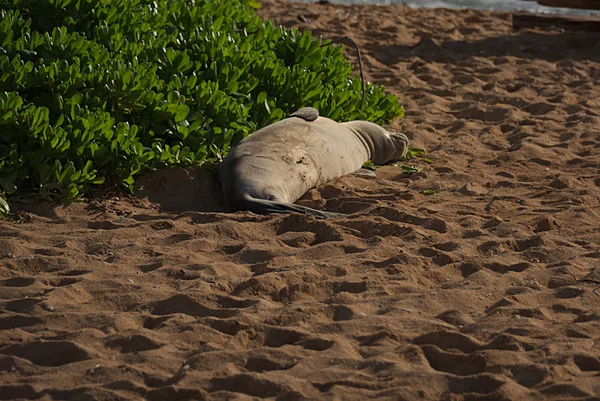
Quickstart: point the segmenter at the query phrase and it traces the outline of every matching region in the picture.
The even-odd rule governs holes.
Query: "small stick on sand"
[[[360,111],[362,111],[364,103],[365,97],[365,83],[363,67],[362,62],[361,52],[359,46],[354,40],[347,36],[343,36],[345,37],[331,38],[330,42],[322,44],[321,47],[329,45],[333,43],[340,42],[346,40],[350,42],[354,45],[356,49],[360,72],[360,76],[362,84],[362,96],[359,108]]]

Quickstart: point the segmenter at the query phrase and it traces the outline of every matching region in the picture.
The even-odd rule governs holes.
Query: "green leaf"
[[[256,10],[260,9],[262,5],[261,4],[260,2],[253,0],[249,0],[247,4],[252,8]]]
[[[12,180],[6,179],[0,179],[0,186],[4,192],[8,194],[12,194],[16,192],[17,191],[17,187]]]
[[[401,170],[402,168],[403,173],[408,174],[412,174],[417,173],[422,171],[422,168],[415,166],[405,165],[401,165]]]
[[[0,197],[0,216],[2,216],[6,217],[10,212],[10,208],[8,203],[1,195]]]
[[[79,191],[77,185],[73,183],[72,183],[70,184],[69,184],[64,192],[65,197],[70,200],[73,200],[77,198],[79,194]]]
[[[367,160],[363,165],[363,168],[372,171],[376,171],[377,167],[375,165],[371,160]]]
[[[185,105],[179,105],[175,116],[175,122],[181,122],[186,119],[190,111],[189,107]]]
[[[299,43],[299,48],[308,50],[309,46],[310,48],[311,39],[311,35],[309,31],[304,31],[300,38]]]
[[[409,158],[420,157],[425,155],[425,150],[420,148],[409,148],[407,153],[407,157]]]
[[[48,179],[49,173],[51,170],[51,166],[47,164],[42,164],[44,165],[41,165],[38,172],[40,184],[42,184],[46,183],[47,179]]]

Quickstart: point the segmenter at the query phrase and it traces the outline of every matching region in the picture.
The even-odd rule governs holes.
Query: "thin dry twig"
[[[585,278],[580,279],[576,279],[576,282],[581,283],[586,283],[584,282],[599,284],[600,282],[597,280],[592,279],[588,279],[584,277]],[[597,287],[592,290],[592,292],[593,294],[600,297],[600,293],[598,293],[598,290],[600,290],[600,286]],[[573,277],[575,277],[574,273],[573,275],[572,273]]]
[[[348,41],[352,43],[355,47],[357,52],[358,64],[359,62],[360,75],[362,86],[362,96],[359,108],[362,112],[365,99],[366,86],[365,82],[363,66],[362,62],[362,58],[360,49],[357,43],[351,38],[347,36],[342,37],[332,38],[331,37],[330,42],[322,44],[321,47],[327,46],[331,44],[344,41]]]

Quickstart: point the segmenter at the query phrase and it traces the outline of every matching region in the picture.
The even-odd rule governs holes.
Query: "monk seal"
[[[409,139],[402,133],[390,133],[376,124],[364,121],[339,122],[320,116],[316,109],[306,106],[282,120],[254,132],[233,148],[220,165],[218,175],[226,206],[229,211],[251,211],[259,214],[299,212],[321,218],[341,217],[345,214],[317,210],[307,207],[293,204],[309,190],[333,179],[359,170],[368,159],[377,164],[385,164],[406,156]]]

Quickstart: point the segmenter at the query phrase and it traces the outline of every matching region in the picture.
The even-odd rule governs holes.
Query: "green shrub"
[[[262,20],[253,13],[258,3],[248,0],[0,0],[0,193],[30,192],[59,195],[63,199],[74,199],[108,177],[115,183],[131,187],[137,174],[144,170],[177,165],[189,166],[215,162],[245,136],[303,106],[314,106],[324,115],[341,121],[364,119],[380,123],[402,115],[402,109],[394,96],[385,94],[383,87],[368,85],[363,110],[359,110],[362,83],[351,74],[352,66],[342,57],[342,47],[324,46],[308,32],[284,29]]]

